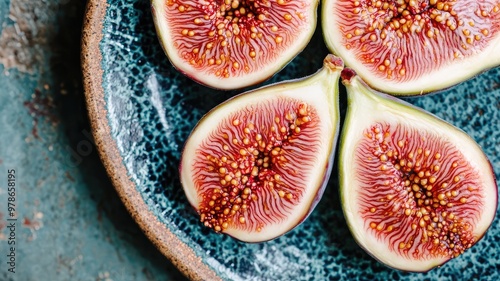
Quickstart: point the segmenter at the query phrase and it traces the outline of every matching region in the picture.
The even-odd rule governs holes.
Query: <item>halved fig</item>
[[[152,12],[158,36],[163,48],[174,67],[195,81],[213,88],[226,90],[246,87],[268,79],[277,72],[303,50],[313,35],[316,25],[318,0],[210,0],[204,1],[152,0]]]
[[[339,58],[330,55],[325,58],[323,68],[314,75],[301,79],[279,83],[241,94],[219,105],[203,117],[194,129],[186,142],[180,165],[180,178],[188,200],[200,215],[202,224],[216,231],[227,234],[241,241],[250,242],[266,241],[282,235],[302,222],[313,209],[321,197],[331,171],[339,126],[338,89],[338,81],[343,64]]]
[[[355,239],[370,255],[390,267],[402,270],[419,272],[427,271],[456,257],[475,244],[485,233],[493,221],[497,206],[497,187],[492,167],[489,161],[477,143],[463,131],[425,111],[388,95],[373,91],[350,69],[346,69],[340,74],[348,92],[348,107],[341,137],[339,165],[339,175],[341,199],[346,220]]]
[[[343,58],[346,65],[352,68],[373,88],[395,95],[415,95],[440,90],[459,83],[489,68],[500,65],[500,0],[467,1],[463,0],[446,1],[428,0],[372,1],[364,0],[349,1],[345,0],[325,0],[322,5],[322,21],[325,41],[331,52]]]

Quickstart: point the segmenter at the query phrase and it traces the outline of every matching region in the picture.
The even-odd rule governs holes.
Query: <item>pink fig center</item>
[[[411,80],[454,61],[468,57],[484,49],[500,30],[500,1],[496,0],[473,1],[457,0],[449,1],[427,0],[404,0],[392,1],[358,0],[354,1],[340,0],[339,4],[335,6],[332,16],[338,17],[343,38],[338,38],[347,49],[352,51],[358,59],[370,68],[379,76],[386,79],[404,81]]]
[[[310,1],[298,0],[299,1],[283,0],[272,1],[264,0],[219,0],[197,1],[191,0],[185,1],[171,0],[166,2],[165,15],[168,19],[174,42],[181,58],[194,67],[221,78],[227,78],[256,71],[279,60],[282,53],[294,43],[294,38],[303,32],[311,32],[304,26],[309,26],[312,20],[306,16],[312,7]]]
[[[301,199],[307,184],[308,169],[313,166],[320,145],[318,127],[319,119],[315,109],[308,105],[293,99],[278,97],[273,100],[247,106],[236,113],[232,114],[219,125],[197,151],[196,158],[193,167],[196,188],[201,199],[198,209],[203,223],[219,232],[231,227],[251,231],[259,231],[268,224],[280,222],[286,218]]]
[[[415,130],[402,126],[391,127],[390,125],[376,123],[367,130],[357,149],[356,160],[358,173],[357,177],[361,183],[359,192],[360,214],[366,222],[367,229],[379,239],[387,241],[393,251],[405,257],[419,258],[446,257],[452,258],[461,254],[475,243],[479,237],[474,236],[474,225],[478,220],[484,206],[484,199],[479,191],[481,184],[477,171],[464,158],[456,147],[440,138],[436,133]]]

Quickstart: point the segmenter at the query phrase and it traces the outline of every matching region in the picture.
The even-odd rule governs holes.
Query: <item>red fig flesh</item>
[[[446,1],[429,0],[381,1],[359,0],[355,1],[339,0],[325,0],[322,9],[323,26],[325,41],[330,50],[344,59],[346,65],[352,68],[373,88],[396,95],[414,95],[439,90],[459,83],[489,68],[500,65],[500,0],[468,1],[464,0]]]
[[[227,0],[189,1],[167,0],[152,0],[152,8],[156,29],[163,48],[174,66],[192,79],[210,87],[221,89],[234,89],[256,84],[272,76],[285,65],[303,49],[312,37],[316,26],[316,18],[317,0]]]
[[[339,126],[338,89],[337,81],[343,66],[341,60],[329,55],[325,60],[324,67],[314,75],[298,80],[289,81],[272,85],[239,95],[221,104],[202,118],[187,140],[182,156],[180,169],[181,181],[189,202],[198,212],[204,225],[213,229],[217,232],[225,233],[242,241],[253,242],[270,240],[287,232],[304,220],[313,209],[321,196],[330,174]]]
[[[346,219],[356,241],[371,255],[390,267],[408,271],[426,271],[462,254],[482,237],[493,221],[497,206],[497,187],[491,164],[477,143],[464,132],[433,115],[395,98],[372,90],[351,70],[345,69],[342,75],[348,94],[348,110],[341,138],[339,167],[340,171],[341,197]]]

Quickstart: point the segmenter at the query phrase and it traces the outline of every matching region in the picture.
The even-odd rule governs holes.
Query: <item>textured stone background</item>
[[[185,280],[172,264],[156,250],[127,213],[106,175],[90,137],[90,130],[84,101],[80,63],[80,40],[85,1],[77,0],[52,0],[44,1],[22,0],[0,0],[0,280],[54,280]],[[7,239],[10,234],[7,224],[7,169],[16,169],[17,208],[16,235],[16,274],[7,271],[6,256],[8,249]]]

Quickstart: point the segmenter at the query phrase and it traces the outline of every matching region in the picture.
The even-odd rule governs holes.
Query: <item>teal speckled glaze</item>
[[[339,200],[335,167],[323,198],[309,218],[302,224],[287,234],[270,242],[255,244],[242,243],[226,236],[217,234],[204,227],[188,203],[178,179],[178,165],[184,142],[192,129],[205,112],[237,92],[222,92],[200,86],[176,71],[169,62],[158,43],[148,1],[128,0],[109,0],[104,25],[104,37],[100,44],[102,55],[103,80],[108,112],[108,121],[128,172],[152,213],[185,243],[191,247],[199,257],[223,279],[230,280],[469,280],[477,279],[500,280],[500,229],[496,219],[484,238],[465,254],[441,267],[426,273],[413,274],[393,270],[374,260],[355,243],[344,220]],[[436,94],[408,99],[411,103],[426,109],[466,131],[484,148],[494,167],[496,176],[500,178],[500,69],[496,68],[451,89]],[[302,77],[317,72],[327,52],[319,27],[312,41],[302,53],[267,83]],[[341,108],[345,108],[345,94],[341,93]]]

